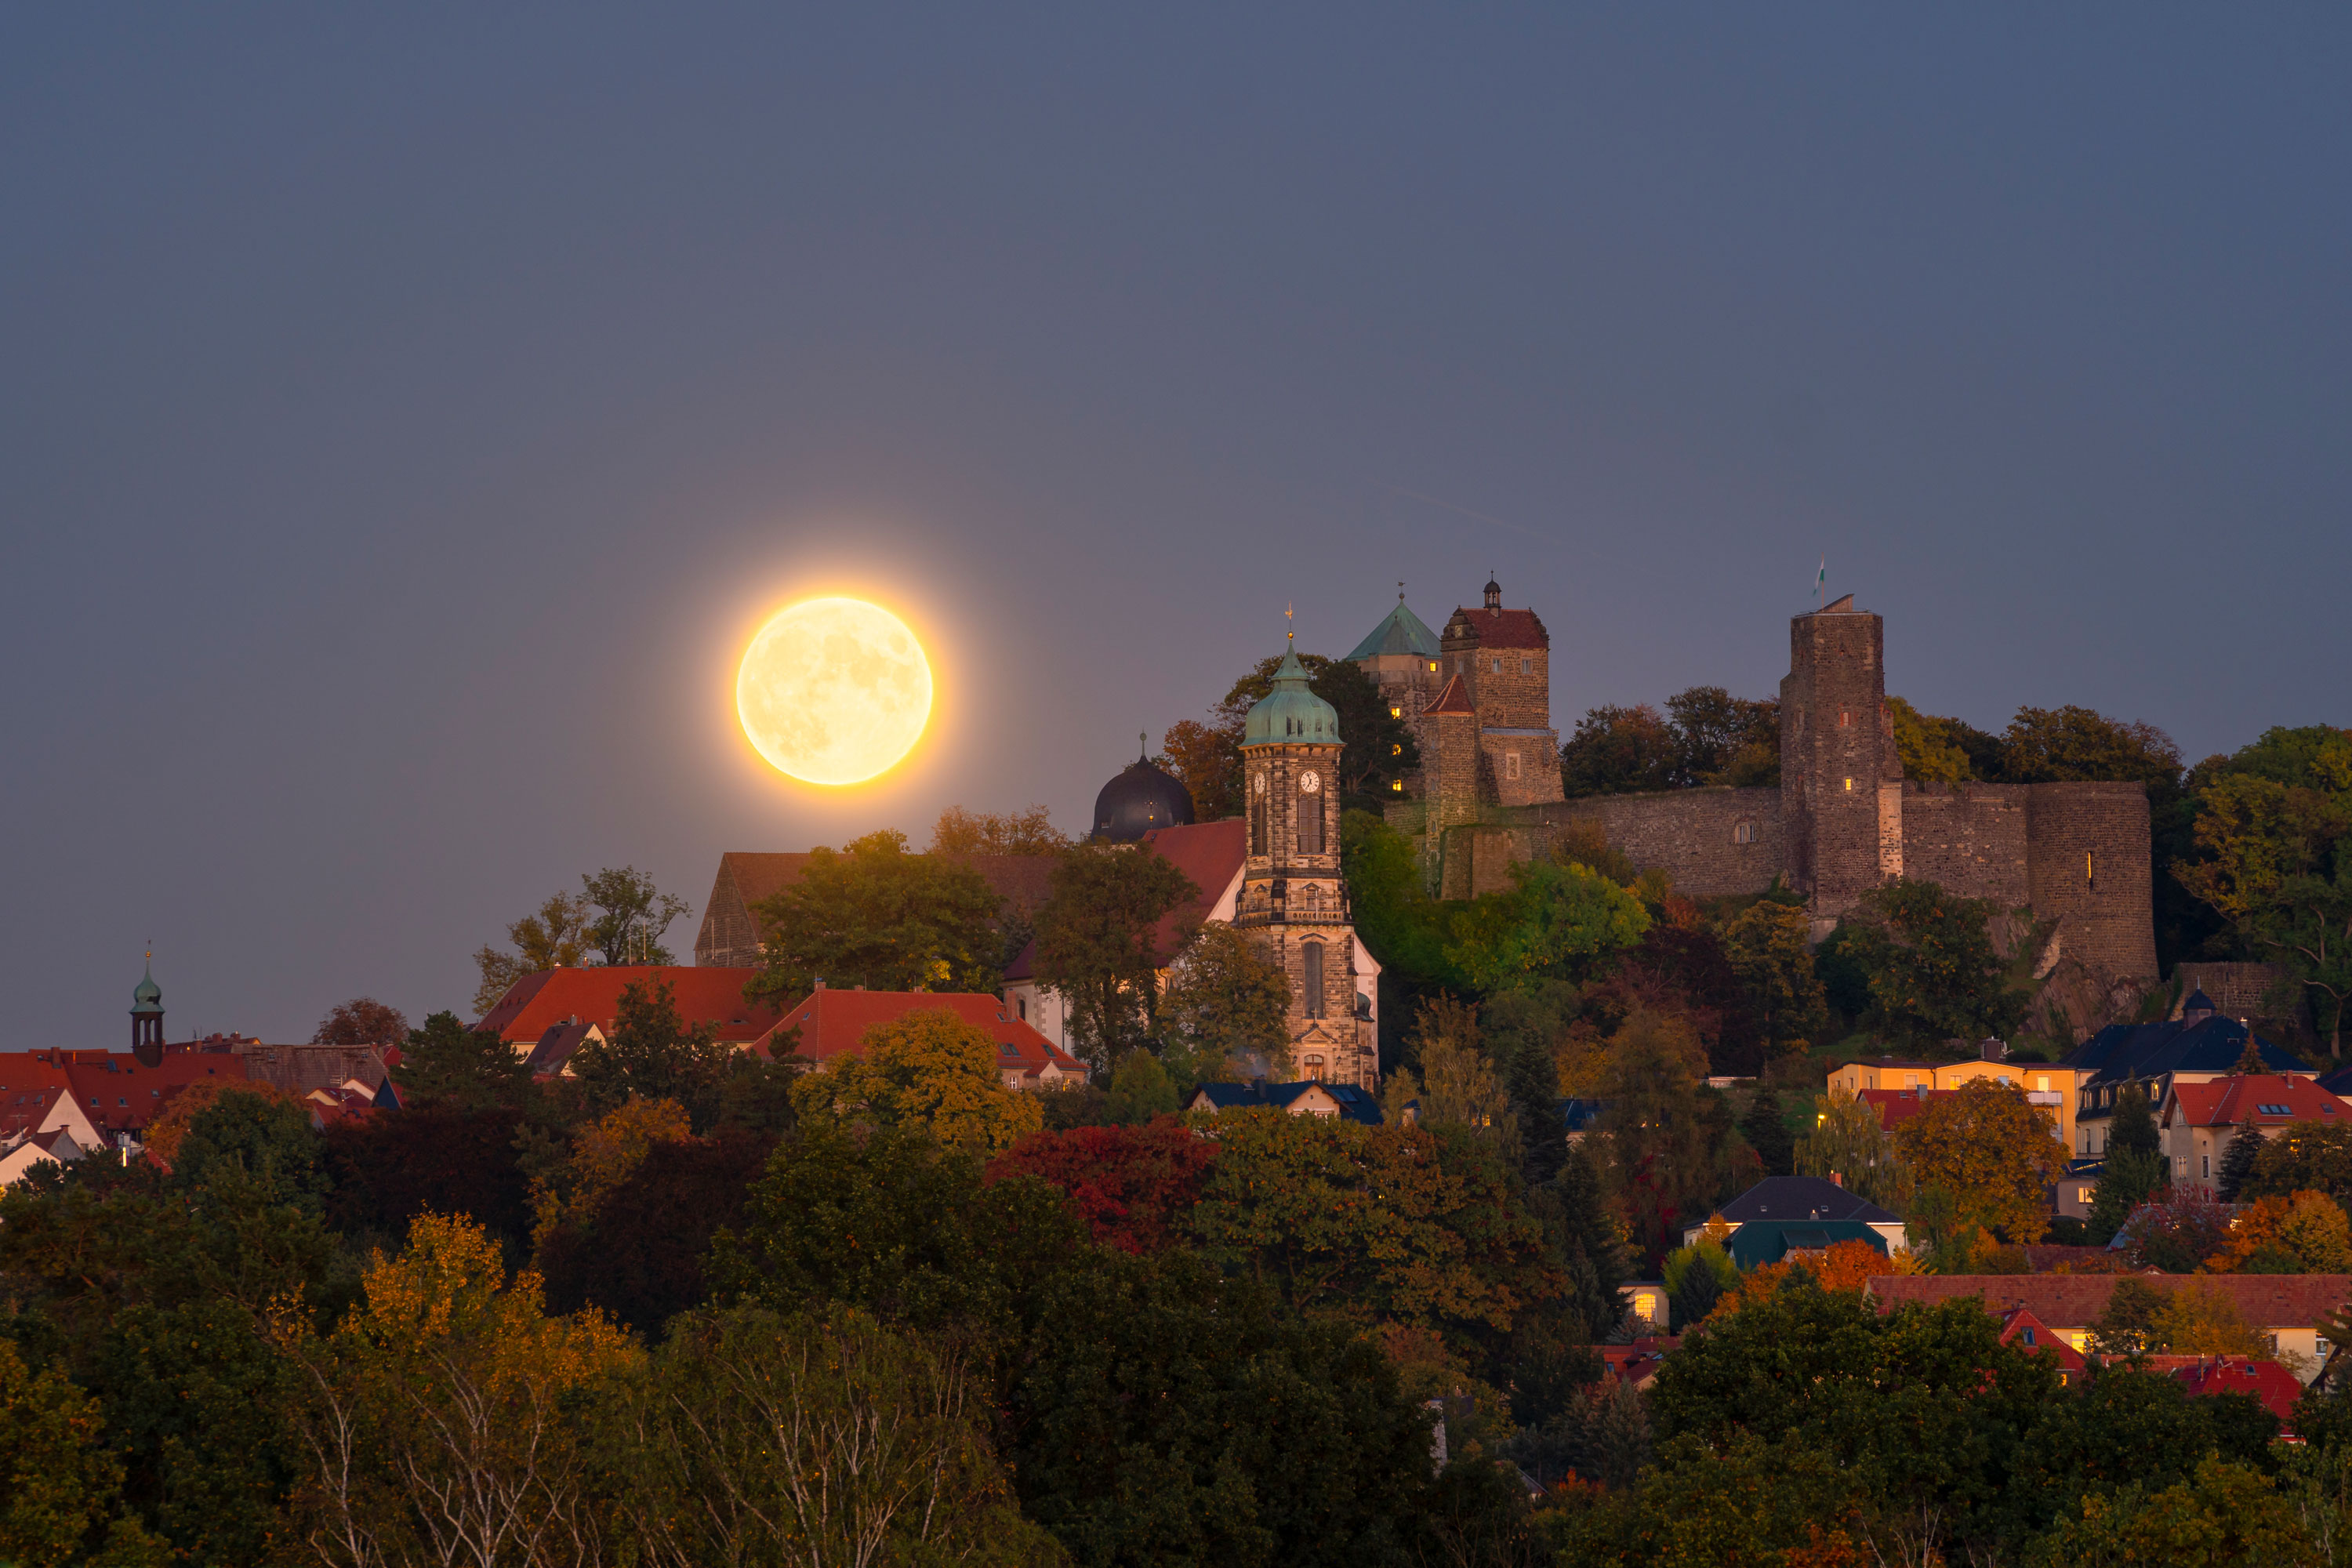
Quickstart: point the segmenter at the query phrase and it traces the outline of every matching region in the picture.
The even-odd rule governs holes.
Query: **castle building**
[[[1593,822],[1638,867],[1665,870],[1680,891],[1695,897],[1761,894],[1778,879],[1810,898],[1817,937],[1869,890],[1900,876],[1936,882],[1956,892],[2031,913],[2050,927],[2041,965],[2073,957],[2095,974],[2116,982],[2155,978],[2148,805],[2140,783],[1927,784],[1904,778],[1885,703],[1884,618],[1854,607],[1852,595],[1791,620],[1790,669],[1780,689],[1781,784],[1771,787],[1713,787],[1562,800],[1549,708],[1548,635],[1533,612],[1505,610],[1491,581],[1483,608],[1456,610],[1439,640],[1439,657],[1407,668],[1384,644],[1408,640],[1396,610],[1375,634],[1385,646],[1355,660],[1416,723],[1421,773],[1388,811],[1392,825],[1422,837],[1427,874],[1441,897],[1465,898],[1508,887],[1511,864],[1549,851],[1553,834],[1573,821]]]

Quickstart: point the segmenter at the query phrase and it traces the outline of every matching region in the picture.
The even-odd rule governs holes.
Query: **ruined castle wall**
[[[1780,789],[1717,787],[1636,795],[1581,798],[1540,807],[1489,811],[1489,824],[1479,828],[1471,869],[1464,884],[1480,890],[1508,886],[1508,863],[1549,851],[1556,828],[1573,821],[1591,821],[1640,868],[1664,870],[1678,890],[1694,897],[1751,895],[1765,891],[1786,869],[1786,849]]]
[[[1931,881],[1965,897],[1991,900],[2011,910],[2030,902],[2028,786],[1977,784],[1904,784],[1900,796],[1901,875],[1910,879]]]
[[[2145,787],[2137,783],[2071,783],[2026,785],[2029,842],[2028,879],[2033,910],[2042,919],[2058,918],[2063,952],[2117,977],[2154,979],[2158,973],[2153,941],[2149,814]]]

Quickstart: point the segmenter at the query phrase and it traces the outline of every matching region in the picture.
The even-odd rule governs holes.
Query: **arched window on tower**
[[[1311,1019],[1326,1016],[1324,994],[1324,943],[1311,940],[1302,943],[1302,982],[1304,1015]]]

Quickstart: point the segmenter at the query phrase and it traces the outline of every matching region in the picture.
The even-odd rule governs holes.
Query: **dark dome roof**
[[[1097,842],[1130,843],[1140,840],[1147,832],[1161,827],[1193,824],[1195,818],[1193,803],[1184,785],[1176,778],[1140,757],[1106,784],[1097,795],[1091,838]]]

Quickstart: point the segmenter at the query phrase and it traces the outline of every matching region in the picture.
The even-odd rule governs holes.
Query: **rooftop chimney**
[[[1830,1173],[1829,1179],[1836,1185],[1843,1187],[1842,1174],[1835,1171]]]

